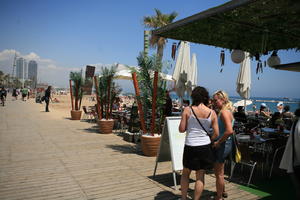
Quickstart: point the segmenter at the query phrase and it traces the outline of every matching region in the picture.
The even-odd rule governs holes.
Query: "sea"
[[[270,112],[274,112],[273,113],[277,111],[277,103],[279,102],[283,102],[284,106],[287,105],[291,106],[290,107],[290,112],[294,112],[293,113],[297,110],[296,109],[300,108],[300,99],[298,98],[284,98],[266,97],[253,97],[249,99],[252,100],[252,104],[251,104],[246,107],[246,111],[253,111],[253,107],[254,103],[256,106],[256,110],[259,110],[261,104],[264,103],[266,104]],[[233,104],[237,102],[238,101],[242,100],[242,98],[237,96],[233,96],[229,97]],[[180,100],[178,96],[174,93],[170,93],[170,96],[172,100]],[[186,96],[183,98],[191,101],[190,97]]]

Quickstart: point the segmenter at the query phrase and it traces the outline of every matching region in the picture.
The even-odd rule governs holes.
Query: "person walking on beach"
[[[28,87],[27,91],[28,89],[27,98],[28,99],[29,99],[31,94],[31,91],[29,87]]]
[[[211,141],[218,137],[219,131],[217,117],[216,112],[206,106],[209,100],[209,95],[207,90],[203,87],[198,86],[193,90],[191,95],[192,101],[192,106],[185,108],[183,112],[179,127],[179,131],[182,133],[186,131],[186,136],[183,157],[183,169],[181,179],[181,186],[182,200],[186,200],[189,186],[189,177],[192,170],[196,170],[196,180],[194,194],[194,199],[196,200],[200,199],[202,192],[204,188],[204,178],[205,170],[213,168],[214,157],[211,145]],[[207,132],[212,127],[213,132],[212,136]]]
[[[14,99],[17,100],[18,94],[17,93],[17,89],[15,87],[12,92],[12,97],[16,98]]]
[[[45,90],[45,104],[46,102],[45,112],[49,112],[49,105],[50,99],[52,102],[51,93],[51,86],[47,86],[49,87]]]
[[[229,195],[225,192],[224,173],[224,166],[225,158],[231,153],[232,147],[232,139],[231,135],[233,134],[233,128],[234,118],[232,113],[234,109],[231,102],[228,97],[227,93],[223,91],[216,91],[213,96],[214,103],[217,110],[218,115],[219,133],[220,133],[218,137],[214,142],[213,146],[214,146],[216,161],[214,166],[214,170],[216,178],[216,185],[217,195],[214,200],[219,200],[227,197]]]
[[[26,88],[21,88],[22,98],[23,101],[26,101],[26,97],[28,94],[28,89]]]
[[[7,92],[4,87],[5,86],[2,86],[0,92],[0,96],[1,102],[3,106],[5,105],[6,95],[7,97]]]

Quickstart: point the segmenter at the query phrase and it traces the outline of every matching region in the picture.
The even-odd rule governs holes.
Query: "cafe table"
[[[290,131],[286,129],[282,130],[272,128],[266,127],[262,128],[261,127],[261,131],[265,133],[278,133],[289,134],[290,132]]]

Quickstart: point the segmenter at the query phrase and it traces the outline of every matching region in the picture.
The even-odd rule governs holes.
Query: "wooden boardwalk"
[[[142,155],[139,145],[126,142],[117,134],[111,134],[107,135],[99,134],[96,124],[78,121],[70,121],[68,112],[64,117],[58,116],[54,109],[49,113],[44,112],[44,105],[36,104],[31,99],[29,102],[13,101],[9,99],[6,107],[0,107],[0,200],[38,200],[51,200],[55,199],[68,200],[80,200],[145,199],[169,200],[180,198],[180,191],[173,190],[173,182],[170,162],[159,163],[156,178],[152,178],[155,162],[155,158],[146,157]],[[225,183],[229,194],[229,199],[259,199],[255,195],[239,190],[237,185],[233,183]],[[215,178],[210,173],[206,178],[205,190],[201,199],[209,199],[215,189]],[[190,183],[190,196],[192,196],[194,184]]]

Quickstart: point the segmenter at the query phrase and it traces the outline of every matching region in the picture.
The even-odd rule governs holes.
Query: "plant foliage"
[[[70,72],[70,76],[69,77],[72,82],[72,94],[75,99],[75,110],[80,110],[82,97],[83,96],[83,92],[84,78],[82,76],[82,72]]]
[[[119,86],[119,85],[114,82],[114,76],[116,72],[116,66],[111,66],[110,68],[106,67],[102,68],[100,75],[99,84],[98,89],[99,89],[98,93],[99,95],[101,108],[102,116],[106,118],[106,119],[111,118],[112,114],[112,106],[116,101],[122,90]]]
[[[145,16],[143,20],[145,27],[150,28],[156,29],[164,26],[173,22],[173,21],[177,16],[178,14],[175,12],[173,12],[169,14],[163,14],[159,9],[155,9],[155,15],[153,16]],[[150,39],[150,43],[151,47],[157,48],[157,60],[158,64],[157,65],[162,62],[163,55],[163,51],[166,41],[167,40],[163,37],[161,37],[152,34]]]
[[[162,66],[156,61],[157,57],[155,56],[150,57],[146,56],[142,53],[137,58],[140,69],[137,73],[137,77],[139,85],[141,92],[140,100],[141,100],[144,113],[144,118],[146,121],[146,129],[150,131],[151,120],[152,108],[153,86],[154,72],[156,71],[161,72]],[[161,123],[163,122],[164,114],[164,107],[166,100],[166,82],[159,75],[158,80],[157,92],[156,109],[156,119],[160,120],[155,120],[156,126],[155,132],[161,133]]]

